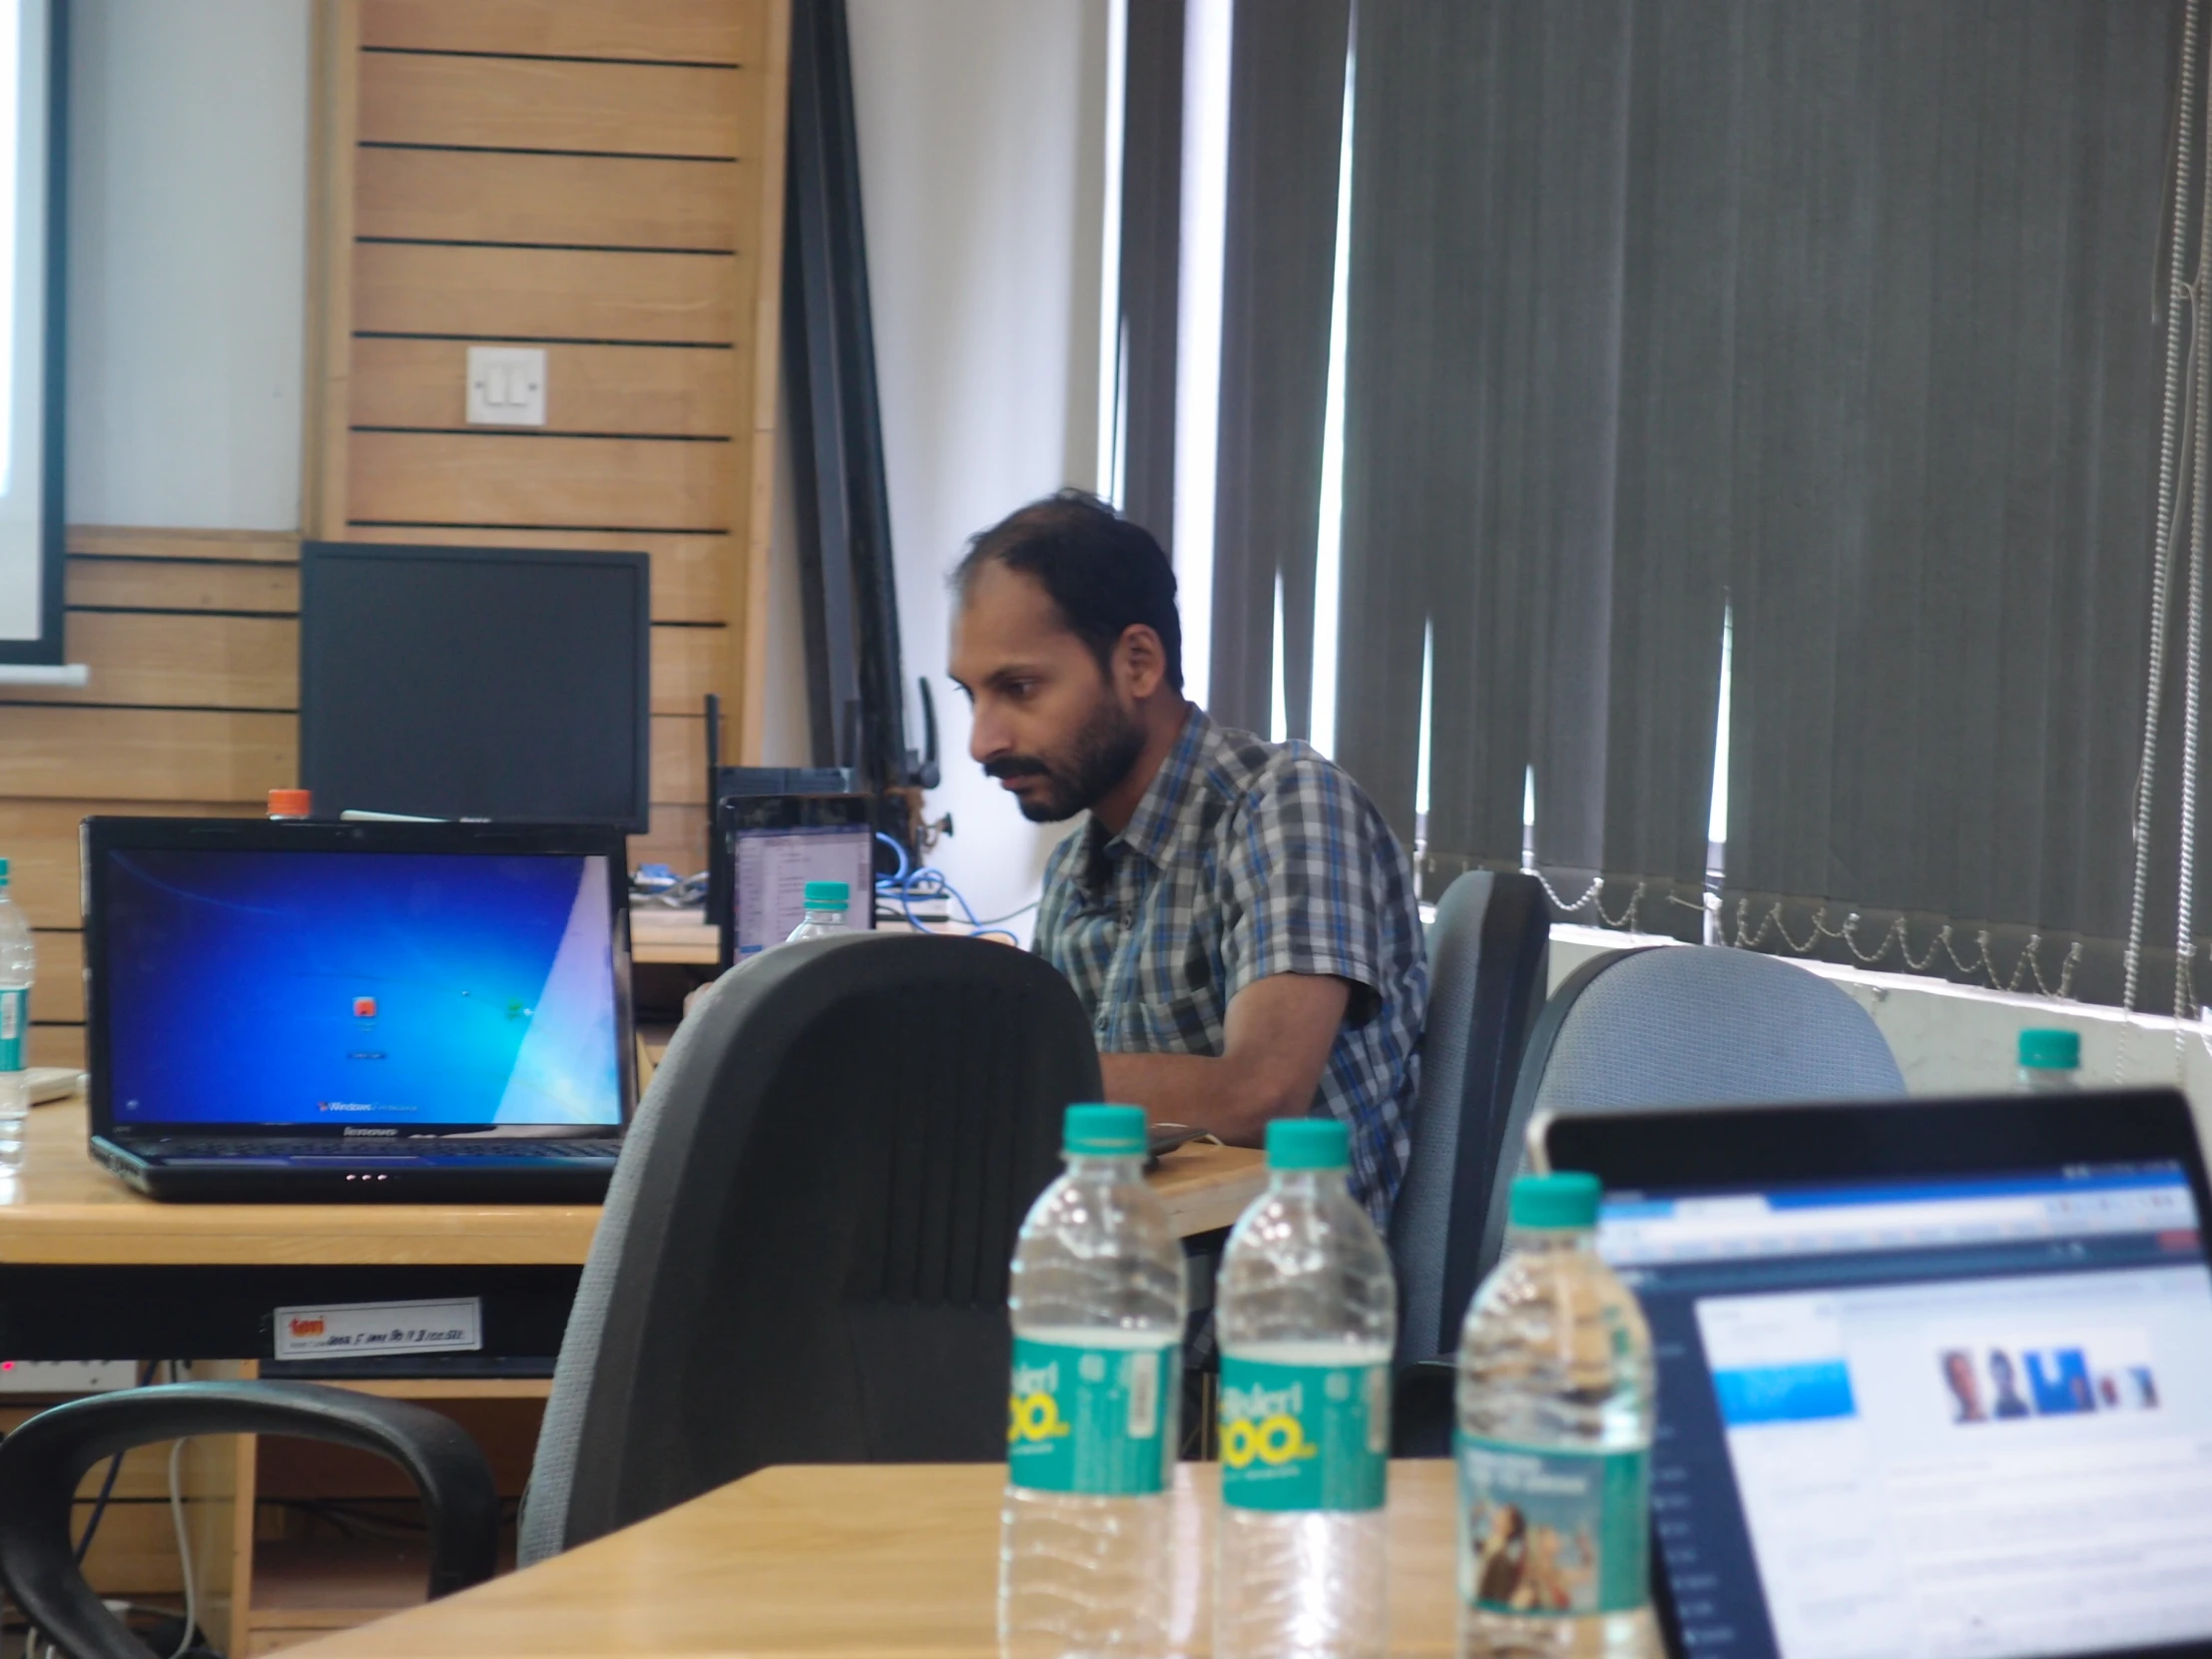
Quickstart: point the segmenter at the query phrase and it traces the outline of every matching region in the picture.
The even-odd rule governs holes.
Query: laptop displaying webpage
[[[1953,1659],[2105,1652],[2212,1638],[2212,1283],[2192,1194],[2178,1165],[2061,1168],[1980,1179],[1607,1198],[1598,1248],[1638,1293],[1652,1328],[1662,1409],[1653,1467],[1654,1528],[1687,1650],[1701,1656]]]
[[[389,1126],[618,1125],[621,1119],[620,1017],[607,860],[599,855],[114,848],[108,852],[105,924],[110,1095],[118,1129],[221,1123],[325,1128]]]

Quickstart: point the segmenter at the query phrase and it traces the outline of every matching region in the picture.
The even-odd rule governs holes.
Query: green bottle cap
[[[2019,1031],[2017,1051],[2019,1067],[2031,1069],[2075,1070],[2080,1067],[2080,1040],[2078,1032],[2066,1029],[2032,1028]]]
[[[846,909],[849,902],[849,886],[845,881],[808,880],[804,888],[804,907],[809,910],[822,909]]]
[[[1080,1104],[1068,1106],[1064,1122],[1063,1152],[1072,1155],[1095,1156],[1142,1156],[1149,1150],[1147,1120],[1142,1107],[1107,1104]]]
[[[1588,1229],[1594,1227],[1598,1214],[1602,1188],[1596,1176],[1577,1172],[1563,1172],[1542,1176],[1518,1176],[1510,1188],[1509,1219],[1513,1227],[1535,1229]]]
[[[1267,1128],[1266,1143],[1268,1167],[1278,1171],[1342,1170],[1349,1167],[1349,1132],[1345,1123],[1335,1118],[1308,1117],[1270,1121]]]

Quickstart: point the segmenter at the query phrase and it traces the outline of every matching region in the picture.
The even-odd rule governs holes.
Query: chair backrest
[[[1545,990],[1551,913],[1539,880],[1526,874],[1474,871],[1454,879],[1439,901],[1428,939],[1430,988],[1421,1047],[1421,1070],[1410,1157],[1391,1220],[1390,1243],[1400,1294],[1398,1358],[1408,1363],[1455,1350],[1459,1322],[1475,1287],[1484,1221],[1512,1173],[1512,1162],[1499,1159],[1513,1083]]]
[[[1838,985],[1791,962],[1741,948],[1683,945],[1624,950],[1595,957],[1572,971],[1545,1005],[1523,1059],[1506,1133],[1517,1155],[1536,1112],[1618,1111],[1739,1103],[1778,1103],[1896,1097],[1907,1092],[1896,1059],[1873,1018]],[[1502,1204],[1491,1218],[1483,1271],[1498,1257],[1505,1221]]]
[[[1063,1107],[1098,1095],[1101,1075],[1087,1018],[1068,983],[1043,960],[998,943],[907,934],[821,939],[777,948],[729,973],[684,1021],[636,1116],[579,1288],[557,1369],[523,1516],[521,1554],[527,1562],[573,1546],[774,1462],[985,1460],[1003,1455],[1009,1254],[1025,1211],[1056,1173]]]

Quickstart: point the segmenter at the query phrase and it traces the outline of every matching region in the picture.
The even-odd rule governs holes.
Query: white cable
[[[195,1570],[189,1538],[181,1485],[181,1460],[187,1441],[181,1437],[173,1443],[168,1465],[168,1486],[169,1500],[181,1566],[185,1604],[183,1634],[170,1659],[180,1659],[192,1647],[197,1626],[197,1591]]]
[[[2128,936],[2124,956],[2123,1013],[2133,1013],[2137,991],[2146,907],[2153,794],[2165,673],[2166,630],[2173,551],[2177,459],[2182,439],[2184,315],[2192,341],[2196,332],[2196,314],[2186,291],[2189,183],[2195,130],[2198,44],[2202,0],[2190,0],[2185,10],[2177,115],[2175,161],[2166,309],[2166,336],[2143,747],[2137,782],[2134,819],[2134,863]],[[2124,1079],[2127,1027],[2124,1023],[2118,1072]]]

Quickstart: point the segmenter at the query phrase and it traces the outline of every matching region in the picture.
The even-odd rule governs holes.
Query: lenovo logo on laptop
[[[398,1132],[396,1128],[388,1127],[365,1127],[348,1125],[341,1128],[341,1138],[395,1138]]]

